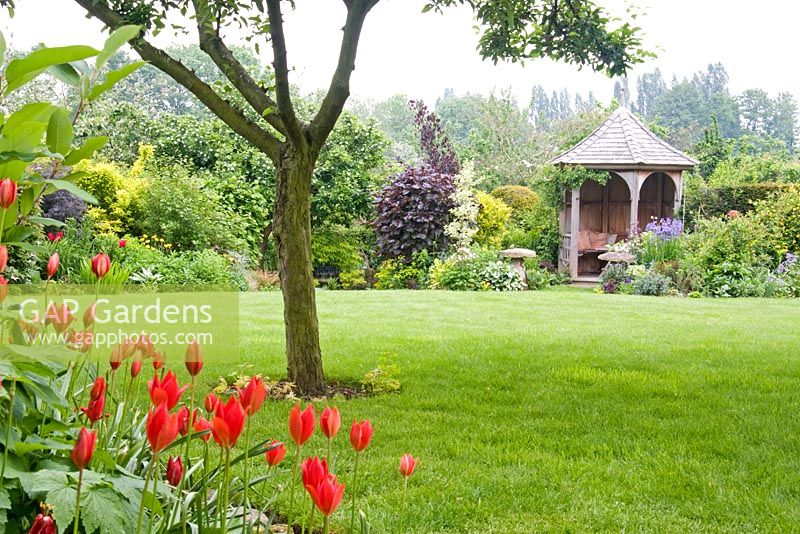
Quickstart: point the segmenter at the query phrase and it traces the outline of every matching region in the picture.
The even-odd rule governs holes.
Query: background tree
[[[286,346],[289,378],[307,395],[324,391],[324,383],[311,264],[310,234],[312,174],[318,156],[343,109],[350,92],[349,83],[365,18],[379,0],[343,0],[347,11],[336,69],[318,111],[307,121],[300,118],[295,109],[290,84],[286,42],[283,29],[283,9],[292,3],[279,0],[212,2],[205,0],[162,0],[155,2],[123,0],[75,0],[78,5],[113,29],[124,24],[140,24],[146,34],[130,43],[140,56],[184,86],[230,128],[272,159],[276,169],[274,232],[279,261],[286,328]],[[482,32],[478,48],[483,58],[519,60],[545,56],[619,75],[650,54],[641,48],[640,28],[610,20],[591,0],[567,2],[552,0],[521,2],[506,0],[431,0],[425,10],[468,4],[475,12]],[[190,13],[197,30],[198,43],[253,112],[246,112],[167,52],[151,44],[151,35],[167,25],[167,18]],[[256,80],[236,58],[224,39],[224,30],[233,23],[248,29],[250,39],[268,39],[273,53],[272,81]],[[0,0],[1,5],[13,6],[13,0]]]

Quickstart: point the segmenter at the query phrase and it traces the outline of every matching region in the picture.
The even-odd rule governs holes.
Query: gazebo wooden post
[[[570,272],[570,276],[574,281],[578,276],[579,241],[580,221],[580,188],[572,188],[571,203],[570,236],[570,257],[569,262]]]

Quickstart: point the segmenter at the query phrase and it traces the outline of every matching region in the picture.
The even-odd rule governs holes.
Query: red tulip
[[[112,371],[116,371],[121,365],[123,357],[122,350],[121,346],[117,345],[111,352],[109,358],[109,364],[112,370]]]
[[[327,405],[320,417],[320,427],[324,435],[329,439],[333,439],[337,434],[341,425],[341,419],[339,411],[337,407],[332,408]]]
[[[264,401],[267,393],[266,387],[258,376],[253,376],[248,383],[244,390],[237,388],[238,395],[241,403],[247,414],[251,416],[258,412]]]
[[[140,356],[133,359],[130,370],[131,376],[132,380],[137,377],[141,370],[142,364],[142,360]]]
[[[411,454],[404,454],[401,458],[399,466],[399,470],[403,477],[407,478],[412,475],[416,466],[417,462]]]
[[[49,513],[46,515],[39,513],[36,517],[28,534],[57,534],[57,531],[54,519]]]
[[[90,399],[95,400],[105,396],[107,388],[104,376],[99,376],[95,381],[90,392]]]
[[[90,462],[95,449],[96,435],[96,431],[88,431],[84,426],[80,431],[75,445],[71,453],[71,458],[76,467],[80,470],[82,470],[86,468]]]
[[[6,269],[8,261],[8,248],[4,245],[0,245],[0,272],[2,272]]]
[[[187,370],[192,377],[198,376],[204,364],[203,360],[204,358],[203,353],[199,344],[197,341],[194,341],[188,345],[185,354],[185,365]]]
[[[151,362],[154,370],[158,370],[164,367],[164,359],[162,354],[158,352],[154,351],[151,354],[152,359]]]
[[[94,423],[101,419],[104,415],[105,397],[101,397],[89,401],[87,407],[80,409],[84,413],[91,423]]]
[[[48,261],[46,269],[47,279],[52,279],[56,274],[58,270],[60,263],[60,257],[58,252],[54,252],[50,257]]]
[[[88,307],[84,313],[83,318],[83,323],[85,328],[89,328],[95,323],[96,317],[96,310],[97,302],[94,302]]]
[[[182,436],[186,436],[188,432],[189,428],[189,414],[190,416],[189,407],[184,406],[179,409],[177,413],[179,424],[179,432]]]
[[[7,209],[11,207],[15,201],[17,196],[17,184],[9,178],[4,178],[0,183],[0,207]]]
[[[121,248],[125,248],[127,244],[127,241],[124,239],[120,239],[118,243],[119,247]]]
[[[164,403],[168,404],[166,409],[171,410],[177,404],[181,396],[188,387],[180,388],[176,377],[172,371],[168,371],[163,379],[159,379],[158,374],[154,374],[154,378],[148,382],[148,388],[151,400],[154,406]]]
[[[314,503],[323,515],[327,517],[334,513],[336,509],[340,504],[343,497],[345,486],[344,484],[339,484],[335,475],[328,475],[315,486],[305,486],[310,495]]]
[[[168,460],[166,472],[166,479],[172,486],[177,487],[180,483],[183,476],[183,467],[181,458],[179,457],[173,458],[171,455]]]
[[[146,424],[146,432],[148,440],[153,451],[157,453],[161,451],[172,443],[177,437],[179,430],[179,423],[177,414],[169,414],[165,403],[161,403],[156,407],[151,409],[148,413]]]
[[[374,430],[369,420],[365,420],[360,423],[354,420],[350,433],[350,440],[353,447],[357,452],[363,451],[370,443]]]
[[[285,446],[282,442],[278,442],[277,440],[273,440],[270,444],[270,449],[265,452],[266,460],[268,464],[273,467],[279,464],[284,458],[287,452]]]
[[[315,487],[329,475],[328,467],[325,459],[320,460],[317,456],[307,459],[302,462],[301,467],[303,485],[306,487],[310,486]]]
[[[61,231],[57,232],[48,232],[47,235],[47,239],[52,242],[56,242],[60,241],[63,237],[63,233],[64,232]]]
[[[198,410],[195,410],[193,429],[195,433],[210,431],[212,428],[211,422],[201,416],[198,412]],[[201,439],[207,442],[211,438],[211,434],[212,433],[208,432],[200,436],[200,440]]]
[[[224,448],[231,448],[235,445],[244,427],[246,414],[238,399],[234,397],[229,397],[227,404],[220,402],[216,405],[215,415],[211,422],[212,426],[212,434],[217,444]]]
[[[106,254],[101,252],[94,256],[91,261],[91,269],[93,273],[98,280],[103,278],[109,271],[111,262],[109,256]]]
[[[136,344],[137,349],[141,352],[143,356],[150,357],[154,351],[153,341],[150,336],[142,334],[137,341]]]
[[[204,406],[207,412],[210,413],[214,412],[220,400],[212,391],[206,397],[204,402]]]
[[[1,303],[7,298],[8,292],[8,282],[3,275],[0,275],[0,303]]]
[[[131,339],[127,339],[120,344],[124,360],[132,356],[135,352],[137,348],[137,344]]]
[[[298,446],[302,446],[313,434],[315,423],[315,414],[313,405],[309,405],[306,409],[300,412],[300,403],[298,402],[290,412],[289,424],[289,428],[292,439]]]
[[[48,308],[45,317],[45,324],[51,324],[57,333],[62,334],[66,331],[74,320],[71,309],[69,307],[66,303],[59,305],[52,303]]]

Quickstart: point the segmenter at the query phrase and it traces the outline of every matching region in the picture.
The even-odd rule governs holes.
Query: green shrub
[[[353,270],[351,271],[346,271],[339,274],[338,280],[343,290],[362,290],[367,289],[368,285],[366,280],[364,270]]]
[[[165,255],[160,264],[155,265],[155,271],[163,277],[161,283],[165,285],[186,286],[202,286],[223,289],[238,289],[245,290],[249,287],[242,275],[234,269],[231,260],[210,249],[196,251],[184,251]]]
[[[135,235],[159,235],[180,250],[198,250],[209,248],[240,251],[246,249],[242,233],[244,226],[239,215],[224,207],[217,193],[206,186],[206,177],[192,174],[183,167],[173,166],[167,168],[157,169],[152,172],[141,198],[142,219],[133,225],[137,227]]]
[[[519,214],[509,226],[508,233],[503,237],[502,248],[511,248],[518,247],[531,249],[537,252],[537,256],[540,261],[556,264],[558,255],[558,249],[560,245],[560,234],[557,210],[542,203],[530,210]]]
[[[765,227],[767,232],[767,240],[776,263],[783,260],[787,253],[800,253],[800,188],[793,188],[769,200],[758,202],[755,215],[755,219]]]
[[[759,202],[764,201],[788,191],[800,190],[800,186],[796,184],[778,183],[756,183],[738,184],[721,187],[711,187],[701,182],[699,177],[693,177],[687,180],[684,196],[683,218],[688,229],[703,218],[713,218],[723,216],[732,210],[745,214],[753,210]]]
[[[538,194],[531,189],[527,187],[519,185],[506,185],[494,189],[490,194],[494,197],[502,201],[511,208],[514,215],[532,210],[539,204],[540,200]]]
[[[518,291],[524,289],[518,273],[512,269],[508,263],[498,260],[488,264],[481,270],[482,281],[495,291]]]
[[[514,291],[522,289],[522,285],[518,275],[506,262],[498,260],[496,252],[484,251],[469,257],[452,256],[444,260],[436,260],[430,268],[429,273],[430,288],[466,291],[495,290],[500,291]]]
[[[475,242],[483,247],[496,248],[501,246],[503,238],[507,231],[506,226],[509,220],[511,213],[511,208],[502,201],[488,194],[479,191],[476,196],[480,205],[480,209],[477,217],[478,231],[475,237]]]
[[[332,226],[316,232],[312,236],[312,255],[314,268],[319,269],[325,267],[330,267],[340,271],[350,271],[364,266],[364,256],[361,251],[361,245],[357,235],[342,226]]]
[[[645,275],[638,278],[634,281],[634,290],[636,294],[650,296],[660,296],[665,294],[669,291],[671,284],[671,279],[667,276],[649,270]]]
[[[428,270],[431,264],[430,255],[425,251],[421,251],[414,254],[412,261],[407,263],[403,261],[403,258],[385,260],[379,267],[375,274],[376,283],[374,288],[381,289],[414,289],[426,287],[428,284]]]

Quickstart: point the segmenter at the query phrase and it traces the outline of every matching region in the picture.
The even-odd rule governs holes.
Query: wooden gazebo
[[[599,128],[572,148],[554,159],[552,163],[558,165],[579,165],[586,168],[608,171],[610,175],[606,186],[593,181],[587,181],[581,187],[566,191],[560,216],[561,244],[559,255],[559,266],[568,269],[573,281],[596,281],[605,263],[597,257],[607,251],[608,245],[624,240],[634,231],[639,231],[653,218],[672,217],[680,206],[682,195],[682,172],[693,168],[698,162],[660,139],[626,108],[618,108]]]

